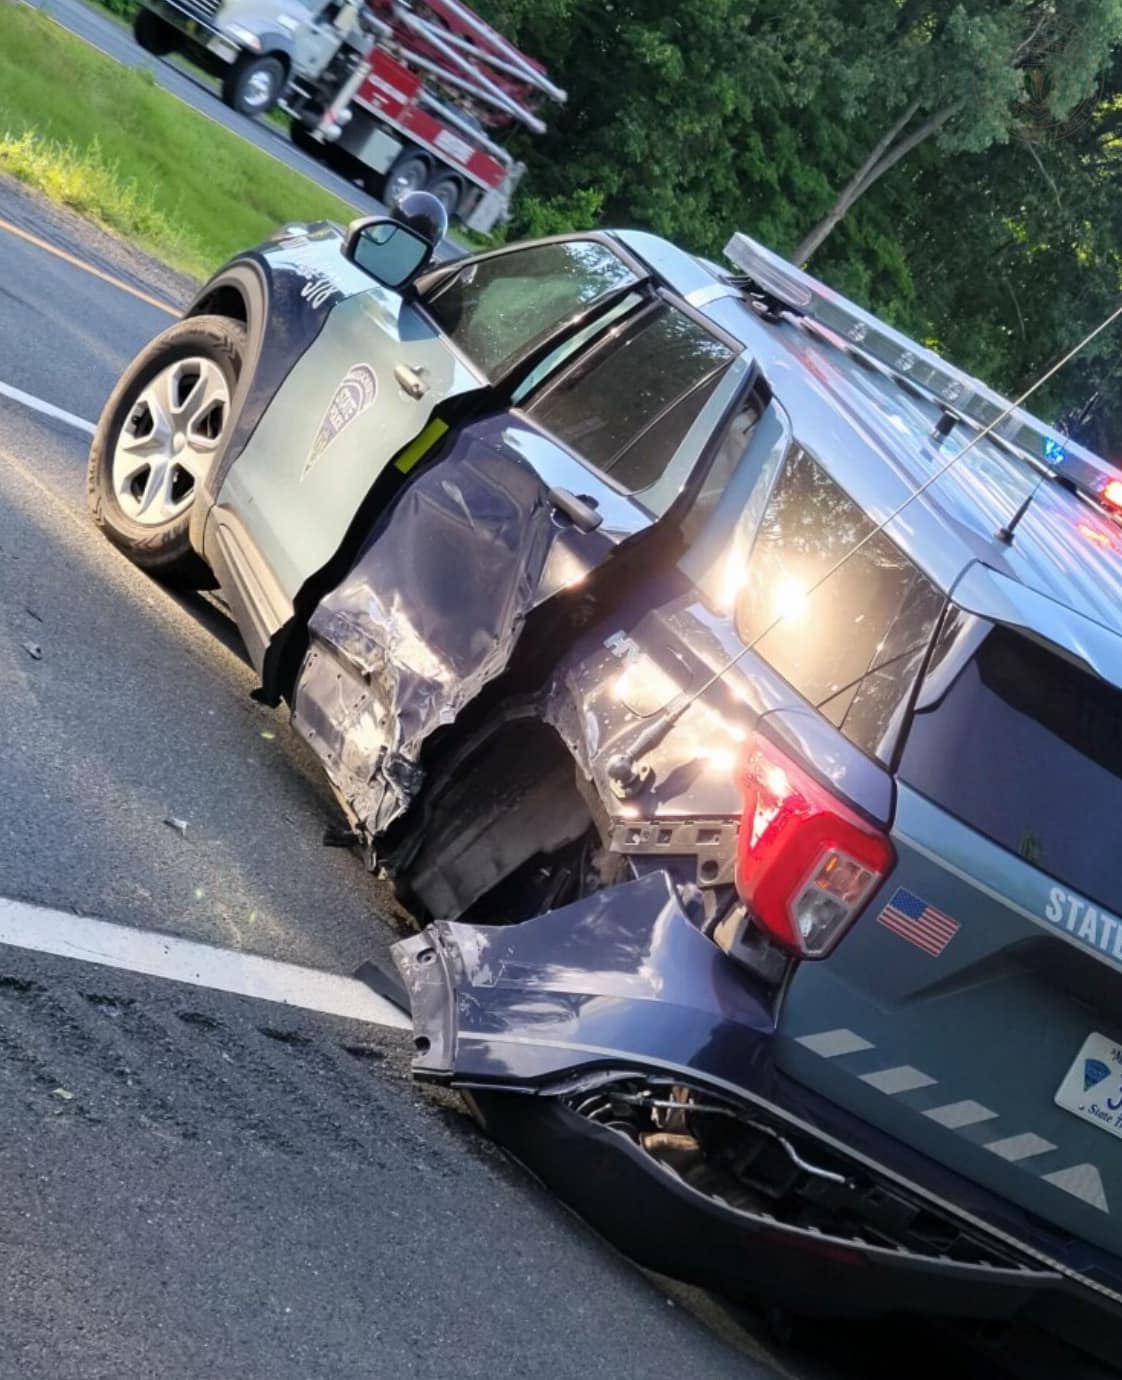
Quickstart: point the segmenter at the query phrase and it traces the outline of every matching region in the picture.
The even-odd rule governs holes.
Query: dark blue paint
[[[235,286],[246,301],[248,347],[244,370],[248,385],[224,448],[207,479],[207,490],[214,501],[227,473],[240,455],[284,380],[324,327],[332,307],[345,296],[341,286],[311,298],[308,294],[309,276],[295,268],[289,252],[294,248],[318,242],[327,247],[342,246],[338,228],[322,223],[294,236],[281,236],[237,257],[212,276],[186,314],[192,315],[206,309],[206,301],[225,286]]]
[[[697,930],[664,873],[655,872],[514,927],[471,926],[445,921],[434,927],[452,960],[456,992],[454,1046],[448,1053],[458,1081],[520,1082],[604,1064],[678,1065],[721,1078],[768,1082],[767,1036],[774,1028],[769,995]]]
[[[666,875],[657,872],[511,928],[440,922],[419,938],[395,946],[395,958],[413,995],[416,1030],[428,1036],[441,1032],[414,1062],[420,1076],[454,1079],[457,1084],[544,1092],[600,1070],[633,1070],[675,1074],[743,1099],[746,1109],[760,1103],[775,1108],[933,1196],[1073,1270],[1122,1291],[1122,1263],[1118,1257],[1059,1231],[797,1082],[775,1066],[774,998],[694,927]],[[419,964],[417,954],[435,948],[436,958]]]

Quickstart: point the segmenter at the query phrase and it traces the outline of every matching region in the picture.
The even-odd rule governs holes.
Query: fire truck
[[[143,0],[134,25],[138,43],[160,56],[179,49],[222,78],[224,100],[243,113],[260,116],[279,105],[289,116],[292,141],[392,205],[409,191],[424,186],[466,227],[485,233],[509,215],[510,201],[524,168],[498,141],[516,125],[541,134],[546,126],[538,111],[545,102],[563,103],[566,94],[550,80],[542,64],[522,53],[460,0],[331,0],[310,6],[301,0]]]

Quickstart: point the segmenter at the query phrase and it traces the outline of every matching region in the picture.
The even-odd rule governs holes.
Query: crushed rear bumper
[[[953,1261],[796,1227],[763,1213],[734,1208],[693,1187],[626,1137],[579,1114],[566,1099],[475,1093],[489,1131],[610,1240],[643,1266],[731,1295],[764,1296],[797,1312],[858,1317],[908,1310],[944,1315],[1011,1317],[1033,1296],[1060,1283],[1061,1276],[1026,1265]]]
[[[865,1126],[849,1138],[813,1109],[814,1098],[774,1069],[774,998],[695,928],[665,874],[654,873],[517,926],[499,928],[442,922],[395,946],[394,956],[410,996],[414,1020],[416,1076],[468,1089],[490,1132],[602,1233],[644,1266],[733,1295],[762,1295],[799,1312],[865,1317],[897,1311],[990,1318],[1025,1317],[1108,1361],[1122,1356],[1122,1265],[1090,1249],[1077,1252],[1088,1273],[1071,1268],[1071,1241],[1043,1250],[1039,1222],[1011,1232],[1009,1204],[994,1201],[992,1215],[976,1185],[963,1182]]]

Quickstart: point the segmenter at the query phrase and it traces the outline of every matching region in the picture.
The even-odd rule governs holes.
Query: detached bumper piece
[[[1014,1316],[1033,1296],[1062,1284],[1062,1277],[975,1232],[863,1167],[826,1152],[821,1145],[792,1140],[790,1130],[686,1087],[621,1076],[618,1081],[590,1092],[549,1098],[473,1093],[490,1131],[587,1220],[640,1264],[728,1295],[764,1295],[791,1309],[819,1315],[874,1316],[896,1311],[997,1318]]]
[[[667,875],[659,870],[518,925],[482,926],[443,921],[393,947],[393,956],[410,995],[418,1049],[413,1072],[421,1080],[526,1084],[609,1059],[684,1065],[720,1076],[745,1075],[768,1054],[766,1038],[775,1030],[769,996],[691,923]]]
[[[604,1235],[644,1266],[735,1296],[761,1295],[801,1313],[858,1317],[901,1311],[973,1318],[1026,1318],[1086,1351],[1113,1360],[1122,1355],[1122,1301],[1112,1291],[978,1220],[940,1195],[820,1132],[790,1099],[772,1064],[773,1014],[770,995],[690,923],[666,874],[653,873],[516,926],[493,927],[441,922],[393,949],[414,1013],[416,1077],[467,1088],[488,1130]]]

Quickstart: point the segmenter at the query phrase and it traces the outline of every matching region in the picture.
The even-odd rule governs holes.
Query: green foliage
[[[593,225],[598,220],[602,209],[603,195],[599,190],[581,187],[566,195],[545,199],[527,194],[520,198],[508,229],[508,239],[536,238],[565,233],[575,225]]]
[[[107,160],[96,138],[83,148],[47,140],[28,130],[21,134],[0,133],[0,169],[57,201],[139,242],[160,245],[168,259],[191,263],[200,261],[200,246],[185,229],[162,213],[151,195],[141,189],[135,179],[123,177],[119,164]]]
[[[600,223],[643,226],[716,258],[731,231],[743,229],[788,255],[831,208],[838,194],[914,101],[915,111],[904,135],[945,111],[948,117],[867,185],[813,260],[816,274],[1005,389],[1020,389],[1108,312],[1122,284],[1122,0],[751,0],[476,0],[479,8],[527,51],[541,56],[569,98],[544,137],[517,136],[514,143],[529,167],[514,232],[543,233]],[[1095,441],[1102,447],[1122,415],[1110,403],[1122,363],[1122,330],[1115,330],[1049,389],[1040,406],[1058,416],[1100,391]]]

